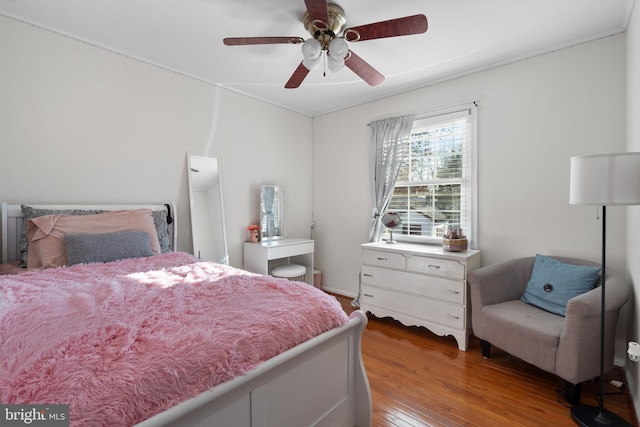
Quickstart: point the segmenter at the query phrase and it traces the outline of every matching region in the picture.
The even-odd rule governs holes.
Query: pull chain
[[[323,77],[326,77],[326,53],[325,55],[323,51]]]

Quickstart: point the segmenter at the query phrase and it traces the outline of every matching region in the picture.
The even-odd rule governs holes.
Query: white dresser
[[[469,250],[462,252],[446,252],[439,246],[434,246],[399,242],[394,244],[383,242],[362,244],[361,290],[360,301],[362,310],[367,311],[378,317],[392,317],[407,326],[424,326],[439,336],[450,335],[456,339],[460,350],[466,351],[470,334],[470,302],[468,297],[467,272],[480,267],[480,252],[476,250]]]

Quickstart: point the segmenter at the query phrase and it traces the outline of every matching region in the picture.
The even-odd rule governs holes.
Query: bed
[[[334,298],[306,284],[260,275],[209,262],[203,262],[189,254],[176,252],[175,210],[171,204],[150,205],[29,205],[36,210],[141,211],[161,212],[166,224],[153,224],[162,236],[151,255],[104,262],[81,258],[79,263],[72,253],[72,243],[68,243],[68,262],[76,264],[0,276],[0,346],[0,403],[33,404],[70,404],[70,425],[205,426],[368,426],[371,422],[371,396],[361,356],[360,341],[367,319],[360,310],[347,317]],[[2,265],[22,261],[23,210],[20,205],[2,204]],[[38,336],[32,350],[24,348],[29,341],[18,333],[25,328]],[[38,346],[49,339],[55,344],[45,352]],[[46,376],[55,387],[37,388]],[[123,367],[124,379],[116,379],[113,373]],[[25,314],[27,304],[38,308],[34,314]],[[52,213],[30,223],[45,223]],[[106,326],[96,319],[105,317],[111,320]],[[86,356],[83,348],[100,350]],[[76,367],[69,372],[62,369],[65,364]],[[70,338],[63,334],[68,329],[75,331]],[[236,304],[244,311],[231,311]],[[68,383],[56,379],[70,377]],[[262,311],[259,322],[255,316]]]

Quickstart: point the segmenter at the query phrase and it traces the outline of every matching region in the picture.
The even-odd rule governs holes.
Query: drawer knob
[[[429,264],[428,267],[429,268],[439,269],[442,268],[438,265]]]
[[[450,314],[445,315],[450,318],[458,320],[461,317],[457,316]]]
[[[373,297],[373,295],[371,294],[364,293],[364,296],[367,297]]]
[[[449,290],[448,288],[447,292],[453,294],[457,295],[460,294],[460,291],[453,290]]]
[[[382,261],[387,261],[388,259],[384,257],[377,257],[377,260]]]
[[[364,273],[363,272],[363,276],[371,278],[374,276],[372,274]]]

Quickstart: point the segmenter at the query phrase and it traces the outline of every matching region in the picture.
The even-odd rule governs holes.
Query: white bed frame
[[[2,244],[2,263],[15,261],[20,259],[20,243],[22,227],[23,226],[21,204],[9,204],[3,201],[2,206],[1,220]],[[169,210],[172,220],[168,226],[170,238],[171,250],[177,249],[177,233],[175,217],[175,206],[170,203],[165,204],[136,204],[108,205],[55,205],[27,204],[33,208],[63,210],[72,209],[95,210],[127,210],[136,209]]]
[[[287,351],[261,364],[252,372],[221,384],[140,423],[138,427],[178,426],[217,427],[256,427],[353,426],[366,427],[371,425],[372,413],[371,394],[361,355],[361,337],[367,323],[367,316],[362,311],[355,311],[346,325],[330,330]],[[22,222],[21,206],[2,203],[2,251],[3,263],[19,259],[19,244]],[[146,205],[30,205],[35,208],[60,209],[101,209],[108,210],[150,208],[155,210],[166,209],[164,204]],[[175,229],[170,229],[174,249],[176,240]],[[171,205],[171,209],[175,225],[175,208]]]

